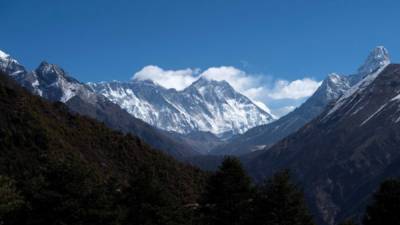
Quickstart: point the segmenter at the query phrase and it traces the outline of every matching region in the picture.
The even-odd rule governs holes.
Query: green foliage
[[[126,187],[123,187],[121,194],[118,198],[118,203],[124,210],[120,217],[120,224],[139,225],[155,225],[184,224],[184,209],[177,198],[164,190],[162,184],[148,173],[142,172],[132,179],[131,179]]]
[[[286,170],[276,173],[271,179],[265,181],[262,185],[258,187],[254,202],[253,220],[251,224],[260,225],[264,224],[295,225],[312,225],[313,223],[312,218],[309,213],[305,203],[303,194],[296,185],[291,182],[289,171]]]
[[[389,179],[381,184],[378,190],[373,196],[373,200],[371,204],[367,208],[363,220],[363,225],[371,225],[394,224],[399,224],[400,218],[400,179]]]
[[[25,203],[22,197],[17,190],[15,186],[15,184],[13,180],[6,176],[0,176],[0,224],[12,223],[11,222],[11,221],[15,221],[15,217],[19,214],[21,210],[25,205]]]
[[[245,172],[239,160],[228,156],[222,163],[217,172],[210,177],[207,184],[205,193],[202,198],[202,211],[204,218],[206,224],[232,225],[239,224],[244,224],[247,219],[248,213],[251,205],[250,204],[252,193],[251,181]]]
[[[74,157],[72,156],[59,161],[54,161],[42,164],[39,176],[29,180],[27,184],[32,189],[26,189],[25,193],[30,204],[30,209],[27,213],[26,221],[32,224],[107,224],[112,219],[107,217],[110,210],[107,206],[108,201],[105,191],[105,185],[101,184],[91,169]]]

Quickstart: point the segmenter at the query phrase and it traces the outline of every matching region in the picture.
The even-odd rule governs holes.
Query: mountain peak
[[[8,54],[3,51],[0,50],[0,60],[4,62],[9,62],[7,63],[11,62],[14,63],[18,63],[18,61],[14,59]]]
[[[39,69],[41,67],[48,67],[50,64],[46,61],[43,60],[39,65]]]
[[[198,80],[193,83],[187,88],[185,90],[187,91],[194,90],[204,96],[205,95],[212,95],[217,98],[223,99],[228,98],[235,98],[235,96],[238,96],[236,90],[226,81],[222,80],[220,81],[204,77],[200,77]]]
[[[362,66],[358,69],[358,73],[361,74],[369,74],[375,71],[383,66],[390,64],[390,59],[388,50],[383,46],[376,46],[370,53]]]
[[[211,79],[204,77],[200,77],[199,79],[194,82],[190,86],[196,87],[197,88],[206,86],[219,87],[224,87],[233,89],[232,87],[227,81],[223,80],[218,81],[218,80]]]
[[[0,50],[0,58],[3,59],[11,57],[6,53]]]
[[[91,85],[96,93],[101,94],[124,109],[135,117],[163,130],[172,131],[183,134],[188,134],[192,132],[210,132],[221,137],[225,137],[244,132],[253,127],[271,122],[274,118],[251,101],[246,97],[237,92],[225,81],[220,81],[209,79],[205,77],[200,77],[197,80],[183,90],[167,89],[150,81],[139,80],[135,80],[125,85]]]
[[[59,66],[55,64],[51,64],[46,61],[42,61],[38,67],[35,71],[40,77],[43,77],[44,76],[46,80],[51,79],[58,79],[61,77],[69,81],[77,82],[78,83],[76,80],[68,76],[66,72]]]
[[[57,66],[58,65],[48,63],[47,61],[42,61],[39,65],[37,69],[35,70],[40,71],[48,71],[58,69],[58,70],[62,69]]]
[[[48,62],[44,61],[42,61],[35,71],[35,72],[39,78],[44,80],[45,82],[49,84],[57,82],[60,78],[64,77],[65,74],[63,70],[57,66],[53,64],[49,64]]]
[[[336,83],[342,78],[339,74],[335,73],[331,73],[330,75],[329,73],[327,80],[328,80],[333,83]]]

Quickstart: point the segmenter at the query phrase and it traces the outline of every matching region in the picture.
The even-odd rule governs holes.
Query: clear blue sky
[[[35,68],[43,59],[58,64],[82,81],[119,80],[128,80],[132,74],[146,65],[153,64],[167,69],[194,68],[206,69],[211,66],[232,65],[252,73],[268,74],[281,78],[290,80],[306,76],[322,79],[328,73],[336,71],[348,73],[354,71],[372,47],[384,44],[389,50],[394,61],[399,61],[400,49],[400,1],[312,0],[241,1],[231,0],[183,0],[103,1],[67,1],[47,0],[35,1],[1,0],[0,5],[1,30],[0,41],[0,48],[12,55],[31,69]]]

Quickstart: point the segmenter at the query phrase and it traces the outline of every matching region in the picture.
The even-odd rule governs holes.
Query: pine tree
[[[310,225],[314,224],[306,206],[303,193],[299,189],[297,186],[290,181],[290,175],[288,170],[285,170],[274,175],[271,179],[267,180],[257,188],[256,196],[254,202],[253,220],[252,224],[261,225],[279,224],[280,225]]]
[[[252,189],[251,184],[251,180],[247,175],[238,159],[231,157],[226,157],[216,173],[209,178],[207,186],[201,202],[201,209],[204,216],[204,220],[205,224],[231,225],[244,224],[247,219],[251,198]]]
[[[15,222],[19,211],[20,210],[24,207],[24,201],[21,195],[17,191],[13,180],[5,176],[0,176],[0,224],[10,224]]]
[[[373,199],[372,204],[367,207],[366,212],[363,219],[363,224],[367,225],[400,224],[400,179],[391,179],[382,183],[379,188],[377,192],[373,195]]]
[[[119,198],[119,205],[123,207],[124,212],[120,219],[122,224],[137,225],[167,225],[184,224],[184,212],[177,199],[173,197],[170,193],[166,192],[162,184],[157,181],[148,171],[138,173],[136,177],[130,180],[128,186],[123,189],[120,197]]]

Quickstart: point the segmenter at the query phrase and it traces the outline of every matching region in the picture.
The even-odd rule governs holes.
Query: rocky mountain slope
[[[96,93],[101,94],[133,115],[154,126],[164,130],[177,132],[183,134],[187,134],[195,132],[210,132],[220,137],[228,137],[234,134],[242,133],[253,127],[265,124],[273,121],[273,116],[255,105],[252,101],[243,95],[237,92],[225,81],[219,81],[211,80],[202,77],[181,92],[174,89],[166,89],[148,80],[134,80],[130,82],[113,82],[91,83],[88,84]]]
[[[278,170],[284,168],[291,169],[303,186],[309,202],[322,223],[333,224],[351,215],[360,213],[369,197],[383,179],[400,175],[400,154],[399,150],[400,142],[400,64],[390,64],[374,71],[357,83],[319,116],[295,133],[280,141],[268,150],[248,159],[247,168],[257,180],[269,176]]]
[[[240,155],[268,148],[278,141],[296,131],[316,117],[331,103],[336,100],[359,81],[368,75],[390,63],[388,51],[383,46],[379,46],[371,51],[364,63],[355,74],[347,76],[335,74],[330,74],[323,82],[316,92],[299,107],[285,116],[271,123],[253,128],[241,135],[237,135],[226,144],[217,147],[210,152],[213,154],[218,154],[222,155],[227,154]]]

